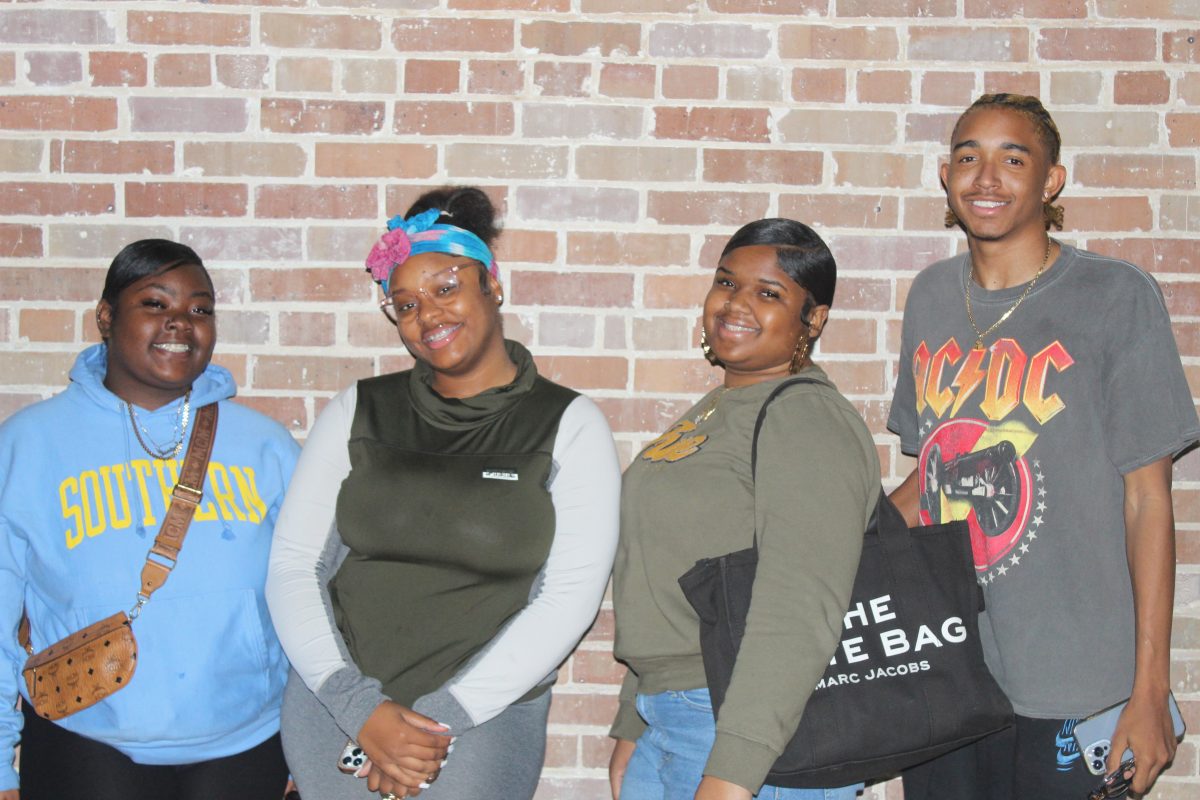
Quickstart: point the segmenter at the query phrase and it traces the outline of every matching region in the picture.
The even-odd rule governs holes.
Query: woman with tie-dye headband
[[[494,208],[482,191],[468,186],[423,194],[405,215],[393,218],[365,261],[383,294],[381,308],[416,361],[414,369],[358,382],[334,398],[313,426],[279,521],[267,591],[272,613],[293,668],[285,696],[283,746],[302,795],[329,800],[422,796],[428,798],[533,797],[543,760],[550,687],[558,666],[590,625],[604,592],[616,543],[619,470],[607,422],[593,402],[538,375],[533,359],[521,344],[503,338],[500,308],[505,300],[492,247],[498,235]]]

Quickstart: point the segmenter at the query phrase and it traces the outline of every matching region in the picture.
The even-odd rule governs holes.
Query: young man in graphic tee
[[[1082,797],[1101,780],[1087,772],[1071,734],[1078,719],[1129,698],[1112,742],[1111,772],[1127,747],[1136,757],[1133,791],[1143,793],[1172,758],[1176,745],[1167,705],[1175,561],[1171,485],[1172,458],[1200,438],[1200,426],[1176,348],[1161,292],[1152,277],[1133,265],[1071,247],[1047,236],[1051,224],[1061,228],[1062,209],[1051,204],[1066,182],[1057,128],[1037,98],[1001,94],[983,96],[958,119],[941,176],[950,209],[947,223],[965,230],[969,251],[928,267],[915,279],[905,308],[899,376],[887,427],[901,437],[901,450],[918,458],[916,469],[892,496],[912,524],[967,519],[987,610],[981,617],[987,661],[1018,714],[1014,728],[909,771],[904,778],[906,800]]]

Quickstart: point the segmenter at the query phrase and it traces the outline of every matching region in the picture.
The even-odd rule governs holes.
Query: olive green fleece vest
[[[338,496],[337,517],[341,537],[351,551],[329,585],[335,619],[355,662],[365,674],[381,680],[385,694],[405,705],[445,684],[494,638],[508,620],[525,606],[549,552],[555,529],[555,514],[548,487],[552,474],[552,451],[561,415],[577,394],[537,376],[530,359],[526,378],[484,398],[487,414],[460,405],[432,394],[411,371],[360,381],[348,449],[352,468]],[[423,413],[413,398],[435,406],[436,414]]]

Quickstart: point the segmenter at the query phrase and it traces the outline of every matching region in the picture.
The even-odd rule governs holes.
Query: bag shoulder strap
[[[157,536],[148,554],[142,572],[136,608],[140,609],[155,591],[163,585],[177,562],[183,543],[197,507],[202,498],[202,492],[214,443],[219,408],[215,402],[201,408],[197,413],[196,422],[183,464],[179,479],[172,491],[172,498]]]
[[[756,466],[759,435],[766,418],[768,407],[779,395],[792,386],[799,384],[812,384],[825,385],[820,381],[806,377],[788,379],[775,388],[763,403],[757,416],[752,439],[751,464],[752,479],[756,477]]]

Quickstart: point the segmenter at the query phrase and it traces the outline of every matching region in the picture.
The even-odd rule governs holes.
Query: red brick
[[[87,215],[113,213],[115,206],[114,187],[110,184],[62,183],[34,183],[8,182],[0,187],[0,214],[53,216],[72,215]]]
[[[222,308],[218,307],[218,313],[220,333],[219,338],[221,344],[255,345],[261,348],[268,344],[270,336],[270,316],[265,312]]]
[[[856,73],[856,91],[858,102],[896,104],[907,103],[912,99],[912,74],[902,70],[863,70]]]
[[[497,179],[508,178],[545,179],[566,177],[569,163],[569,151],[566,146],[552,147],[543,145],[459,143],[446,145],[444,169],[450,178],[486,178]],[[436,170],[436,152],[431,157]]]
[[[699,309],[713,283],[713,275],[707,272],[699,275],[644,275],[643,280],[643,292],[642,307],[648,309]]]
[[[128,217],[168,216],[173,217],[225,217],[244,216],[247,210],[248,188],[243,184],[185,183],[146,183],[128,182],[125,186],[125,210]]]
[[[846,71],[842,69],[818,69],[800,68],[792,71],[791,95],[794,100],[816,102],[844,102],[846,98]]]
[[[74,342],[76,315],[72,309],[27,309],[20,309],[18,333],[19,339],[35,342]]]
[[[1153,213],[1149,201],[1145,196],[1117,197],[1111,196],[1091,197],[1062,196],[1057,202],[1065,208],[1065,231],[1110,231],[1114,232],[1147,231],[1153,229]]]
[[[1165,230],[1171,230],[1191,232],[1200,232],[1200,201],[1193,195],[1169,195],[1162,197],[1160,205],[1160,226]]]
[[[1029,59],[1028,42],[1028,31],[1024,28],[1002,28],[980,27],[966,29],[959,27],[931,27],[909,28],[908,59],[915,61],[957,61],[975,63],[980,61],[1025,62]]]
[[[13,130],[65,130],[102,131],[116,129],[117,119],[116,99],[64,96],[14,96],[0,97],[0,129]]]
[[[672,13],[695,10],[695,0],[581,0],[581,11],[588,13],[606,14],[615,13]]]
[[[523,111],[523,133],[527,136],[542,138],[562,138],[579,139],[598,138],[631,139],[641,137],[644,126],[644,109],[633,105],[568,105],[555,103],[525,103]]]
[[[10,173],[14,172],[37,173],[42,172],[43,155],[45,151],[44,143],[38,140],[28,139],[0,139],[0,171]],[[60,143],[56,140],[51,140],[51,170],[55,170],[55,156]]]
[[[261,125],[263,130],[279,133],[354,134],[369,134],[381,129],[386,110],[383,102],[372,102],[316,100],[263,99],[261,103]]]
[[[34,9],[21,9],[0,11],[0,42],[22,44],[112,44],[115,40],[116,33],[109,21],[110,14],[100,11]]]
[[[770,137],[769,113],[768,109],[742,108],[668,107],[655,108],[655,138],[665,139],[717,140],[728,141],[768,142]]]
[[[15,53],[11,52],[0,52],[0,85],[11,85],[15,82],[16,76],[16,62]]]
[[[722,372],[708,364],[702,357],[697,356],[690,358],[639,358],[634,363],[634,390],[641,392],[655,392],[671,394],[702,394],[720,383],[722,378]]]
[[[1162,60],[1166,63],[1182,63],[1195,64],[1200,63],[1200,28],[1191,30],[1171,31],[1163,33],[1163,53]]]
[[[1103,154],[1081,154],[1076,158],[1073,173],[1074,182],[1084,186],[1127,188],[1177,189],[1195,189],[1197,176],[1195,160],[1191,156],[1177,155],[1143,155],[1122,153],[1113,155]]]
[[[600,66],[599,90],[602,95],[613,97],[629,97],[649,99],[654,97],[655,91],[657,67],[652,64],[637,64],[605,63]]]
[[[939,105],[965,109],[974,99],[975,74],[968,72],[931,72],[923,73],[921,81],[921,102],[926,105]]]
[[[989,72],[984,73],[984,93],[991,93],[1004,92],[1037,96],[1042,96],[1040,72]]]
[[[577,650],[572,657],[572,683],[595,683],[611,685],[620,683],[625,673],[626,669],[624,665],[616,661],[610,651]]]
[[[313,302],[362,302],[375,295],[375,288],[371,283],[369,277],[361,267],[336,269],[330,268],[290,267],[286,269],[266,268],[250,269],[250,296],[254,300]],[[373,313],[383,319],[377,311]]]
[[[383,217],[385,219],[397,213],[405,212],[428,187],[420,184],[409,184],[392,182],[387,184],[385,192],[385,202],[384,207],[387,212]],[[502,220],[508,216],[508,187],[492,185],[481,183],[474,184],[486,194],[496,208],[498,217]],[[373,241],[383,231],[377,231],[368,244],[368,248]]]
[[[391,39],[394,47],[401,53],[429,51],[441,53],[450,52],[478,52],[509,53],[514,47],[514,25],[512,20],[462,17],[454,19],[437,19],[417,16],[397,19],[392,24]]]
[[[304,174],[307,159],[304,149],[297,144],[219,141],[215,142],[187,142],[184,151],[184,169],[198,169],[204,176],[246,176],[295,177]],[[323,145],[317,144],[318,153]]]
[[[315,176],[320,177],[376,177],[399,178],[427,178],[432,176],[437,168],[437,149],[434,145],[376,143],[370,144],[317,142],[315,146]]]
[[[886,362],[878,361],[838,361],[831,358],[821,357],[820,364],[843,393],[849,395],[859,394],[878,395],[887,391],[887,378],[888,372]]]
[[[766,102],[783,100],[784,71],[780,69],[740,66],[735,65],[726,68],[726,99],[733,101],[755,101]]]
[[[906,118],[905,141],[909,143],[920,142],[933,142],[947,146],[955,123],[959,116],[959,112],[933,114],[907,113]]]
[[[275,88],[279,92],[330,92],[333,88],[333,63],[330,59],[313,57],[287,57],[276,60]]]
[[[245,100],[241,98],[144,97],[131,97],[129,102],[132,113],[132,130],[139,132],[192,132],[235,133],[245,131],[248,121],[248,108]]]
[[[627,233],[572,231],[567,234],[567,264],[587,265],[636,266],[686,266],[690,261],[690,238],[685,234]]]
[[[628,363],[625,358],[600,356],[540,356],[535,359],[539,372],[548,379],[581,391],[604,389],[625,389],[627,383]]]
[[[1161,238],[1146,239],[1142,238],[1123,237],[1115,239],[1089,238],[1088,249],[1092,251],[1131,262],[1151,272],[1186,273],[1200,272],[1200,251],[1196,248],[1194,240]],[[1167,306],[1171,307],[1170,297]]]
[[[633,304],[633,275],[596,273],[563,273],[516,271],[509,276],[508,283],[513,301],[522,305],[541,306],[602,307],[628,307]]]
[[[324,15],[277,13],[263,13],[260,18],[260,38],[264,44],[271,47],[315,49],[320,50],[379,50],[382,44],[382,33],[379,18],[353,16],[348,14]]]
[[[762,59],[771,51],[770,32],[769,28],[735,24],[707,24],[691,22],[687,23],[659,23],[651,26],[649,40],[650,56],[662,58],[729,59],[743,58]]]
[[[1038,32],[1037,55],[1043,59],[1053,61],[1153,61],[1156,57],[1156,32],[1148,28],[1121,27],[1123,28],[1045,28]]]
[[[638,190],[618,188],[569,187],[549,186],[521,186],[516,189],[516,210],[523,220],[572,221],[637,222],[639,218]]]
[[[595,344],[596,320],[592,316],[568,312],[560,313],[544,312],[537,315],[537,323],[538,341],[540,345],[548,347],[563,347],[590,348]]]
[[[113,224],[106,220],[55,220],[46,226],[46,255],[52,258],[72,259],[72,263],[103,263],[106,267],[109,259],[129,242],[147,238],[175,238],[176,233],[170,226],[162,224]],[[92,290],[97,293],[103,282],[103,274]],[[94,326],[89,325],[85,326],[85,333]]]
[[[830,354],[870,354],[876,352],[877,326],[875,320],[869,319],[843,317],[835,313],[831,317],[820,338],[819,352],[823,355]]]
[[[0,257],[7,258],[39,257],[43,255],[43,239],[41,227],[21,224],[0,223]],[[5,281],[10,280],[7,269],[5,273]]]
[[[308,429],[308,419],[304,398],[292,397],[278,397],[266,395],[248,395],[239,393],[234,402],[245,406],[264,414],[278,422],[289,430],[294,435],[299,435]]]
[[[368,58],[356,59],[341,59],[342,70],[341,87],[343,91],[350,93],[394,94],[397,86],[396,62],[391,60],[381,60]]]
[[[1169,137],[1169,143],[1172,147],[1185,149],[1196,148],[1200,141],[1200,113],[1167,113],[1166,120]]]
[[[580,739],[575,735],[548,734],[546,738],[544,762],[544,767],[575,767],[578,761],[578,744]]]
[[[1088,15],[1086,0],[965,0],[965,17],[970,18],[985,18],[1008,19],[1021,16],[1026,19],[1085,19]]]
[[[368,219],[377,216],[377,193],[375,185],[314,186],[300,185],[263,185],[255,189],[255,216],[262,218]]]
[[[127,29],[129,42],[156,45],[202,45],[223,47],[246,46],[250,44],[251,17],[247,14],[214,13],[209,11],[197,12],[167,12],[157,10],[148,12],[132,11],[127,12]]]
[[[580,145],[575,154],[575,169],[578,176],[585,180],[620,181],[670,181],[695,179],[696,173],[696,154],[691,148],[679,147],[649,147]]]
[[[805,15],[825,12],[827,8],[826,0],[708,0],[707,4],[710,11],[718,13],[743,14],[768,14]]]
[[[360,252],[365,255],[383,232],[383,225],[373,221],[369,223],[322,225],[308,223],[304,224],[305,251],[310,262],[337,262],[345,260],[358,261],[356,257]]]
[[[746,149],[722,149],[706,148],[703,152],[703,180],[713,183],[756,183],[798,185],[812,185],[821,183],[823,176],[823,154],[815,151]]]
[[[30,52],[25,54],[27,80],[36,85],[65,85],[81,81],[83,73],[81,54],[76,52]]]
[[[924,160],[922,156],[891,153],[849,152],[835,152],[833,156],[834,164],[834,185],[846,186],[905,188],[919,189],[922,185],[922,171]]]
[[[777,125],[784,141],[810,145],[815,142],[838,144],[893,144],[896,139],[896,114],[890,111],[867,111],[832,109],[804,109],[787,112]]]
[[[782,58],[797,59],[861,60],[884,61],[896,58],[899,54],[899,44],[896,29],[884,27],[836,27],[807,25],[782,25],[779,29],[779,53]]]
[[[170,174],[174,169],[174,143],[167,141],[129,141],[55,140],[52,144],[50,166],[51,172],[78,173],[93,173]]]
[[[212,80],[211,59],[208,54],[191,54],[167,53],[156,57],[154,63],[154,84],[163,87],[198,87],[211,85]]]
[[[459,89],[460,77],[459,73],[460,61],[411,59],[405,63],[404,74],[404,90],[410,93],[456,93]]]
[[[1050,76],[1050,95],[1052,103],[1067,105],[1078,105],[1083,104],[1094,105],[1099,103],[1102,80],[1102,75],[1097,72],[1063,72],[1052,72]]]
[[[841,269],[848,270],[894,270],[921,269],[933,262],[950,256],[954,249],[954,241],[945,237],[921,236],[901,236],[887,237],[836,235],[826,239]]]
[[[534,65],[534,85],[539,88],[542,96],[559,96],[582,97],[588,95],[591,72],[591,65],[587,63],[565,62],[540,62]]]
[[[336,315],[332,313],[308,312],[287,312],[279,314],[279,341],[282,346],[331,346],[335,344],[336,324]]]
[[[535,21],[523,23],[521,27],[521,47],[548,55],[570,56],[597,55],[608,58],[615,55],[630,56],[640,56],[641,25],[629,23],[611,23]]]
[[[376,309],[347,313],[347,343],[354,348],[384,348],[391,351],[404,350],[396,328]],[[360,307],[367,308],[378,303],[379,292],[377,288],[370,303],[363,301]],[[364,272],[356,281],[368,280]],[[392,371],[391,366],[380,371]]]
[[[634,347],[639,350],[670,351],[670,350],[683,351],[693,349],[691,330],[694,326],[692,320],[676,316],[638,316],[632,320],[633,324],[632,336]]]
[[[546,773],[540,780],[533,800],[611,800],[611,790],[609,780],[604,778],[561,777]],[[628,2],[628,0],[584,0],[584,2],[600,5],[614,5]],[[679,0],[658,0],[658,2],[679,2]],[[1175,800],[1170,798],[1165,800]]]
[[[506,10],[542,12],[564,12],[570,10],[571,0],[448,0],[448,8],[453,9],[492,11],[490,10]]]
[[[269,56],[259,55],[239,55],[218,53],[215,58],[217,79],[220,84],[227,87],[237,89],[258,90],[266,87],[267,83],[266,79],[270,61]]]
[[[1141,105],[1166,103],[1170,96],[1171,81],[1168,75],[1161,71],[1118,71],[1114,77],[1114,99],[1117,104],[1130,104]]]
[[[0,301],[39,301],[96,302],[103,284],[106,268],[72,268],[49,270],[43,268],[5,267],[3,271],[4,280],[0,280]]]
[[[651,190],[648,194],[647,217],[663,224],[685,225],[716,224],[739,226],[747,221],[765,217],[770,197],[764,193],[711,192],[699,191],[659,191]]]
[[[321,391],[337,391],[363,378],[371,377],[374,373],[373,359],[365,357],[342,357],[307,355],[301,356],[261,355],[253,357],[253,388],[258,389]]]
[[[7,383],[28,386],[50,386],[57,389],[67,384],[67,376],[75,357],[73,353],[57,352],[19,351],[21,352],[0,352],[0,373],[8,377]]]
[[[899,202],[896,197],[879,195],[865,196],[840,193],[831,195],[806,193],[793,195],[781,195],[779,199],[779,214],[784,217],[799,220],[811,226],[820,226],[845,228],[895,229],[898,225],[898,210]]]
[[[473,60],[468,63],[468,92],[488,94],[514,94],[520,92],[524,84],[524,65],[520,61],[497,60]]]
[[[208,262],[228,261],[240,265],[253,261],[297,263],[303,259],[302,230],[274,225],[267,227],[235,227],[225,226],[201,227],[184,225],[179,232],[180,241],[190,246]]]
[[[422,101],[418,102],[396,102],[395,107],[395,117],[394,132],[398,134],[427,135],[483,135],[506,136],[514,132],[514,116],[512,103],[472,102],[474,103]]]
[[[669,99],[695,99],[714,100],[718,98],[720,76],[718,68],[709,66],[691,65],[668,65],[663,68],[662,97]]]
[[[525,231],[506,228],[493,251],[499,261],[505,266],[513,262],[549,264],[555,261],[557,254],[557,235],[552,231]]]
[[[1195,10],[1189,3],[1178,0],[1096,0],[1097,15],[1102,18],[1142,18],[1158,20],[1163,19],[1195,19]]]

